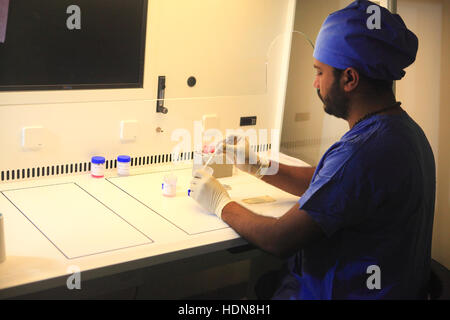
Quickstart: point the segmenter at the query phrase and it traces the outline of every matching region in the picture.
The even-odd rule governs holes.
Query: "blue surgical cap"
[[[365,0],[358,0],[343,9],[329,15],[323,24],[317,38],[313,56],[319,61],[339,69],[354,68],[367,77],[384,80],[400,80],[405,74],[404,69],[415,61],[418,48],[418,40],[414,33],[409,30],[399,15],[390,13],[387,9],[379,6],[379,15],[369,7],[376,4]],[[379,16],[379,29],[374,28],[376,20]]]

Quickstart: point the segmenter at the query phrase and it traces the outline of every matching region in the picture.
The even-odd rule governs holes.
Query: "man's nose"
[[[313,83],[313,87],[316,89],[320,89],[319,85],[319,81],[318,81],[317,77],[316,77]]]

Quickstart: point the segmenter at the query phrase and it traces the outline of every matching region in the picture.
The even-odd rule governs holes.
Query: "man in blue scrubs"
[[[392,81],[401,79],[405,73],[403,69],[414,62],[418,47],[418,39],[405,25],[400,17],[380,7],[380,29],[368,28],[368,6],[375,5],[368,1],[355,1],[347,7],[328,16],[319,32],[314,52],[314,67],[317,71],[314,84],[326,112],[348,122],[350,130],[324,154],[316,168],[300,168],[279,164],[278,174],[262,176],[262,180],[301,197],[298,204],[279,219],[260,216],[232,201],[225,190],[218,181],[202,170],[196,172],[191,183],[191,197],[205,208],[215,213],[246,239],[266,251],[288,259],[288,268],[276,284],[276,290],[263,297],[277,299],[421,299],[426,298],[430,269],[432,232],[435,195],[435,167],[433,154],[423,130],[413,121],[396,100],[392,90]],[[258,158],[257,164],[237,165],[242,169],[254,174],[271,163]],[[226,145],[246,154],[246,160],[252,157],[250,148],[242,150],[245,145]]]

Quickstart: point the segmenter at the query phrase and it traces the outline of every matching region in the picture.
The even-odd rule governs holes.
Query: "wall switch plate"
[[[138,121],[134,120],[125,120],[120,122],[120,140],[124,142],[129,142],[134,141],[137,139],[138,131]]]
[[[203,145],[217,144],[217,136],[220,131],[220,123],[217,114],[210,114],[208,115],[203,115],[202,118],[202,124],[204,132],[203,135]],[[222,139],[221,135],[219,139]]]
[[[21,144],[24,149],[33,150],[41,149],[44,145],[45,136],[44,135],[44,128],[40,126],[35,126],[33,127],[26,127],[22,128],[22,139]]]
[[[307,113],[296,113],[295,116],[295,122],[307,121],[310,120],[310,113],[306,112]]]
[[[215,129],[220,130],[220,123],[217,114],[210,114],[208,115],[203,115],[202,120],[202,125],[204,130]]]

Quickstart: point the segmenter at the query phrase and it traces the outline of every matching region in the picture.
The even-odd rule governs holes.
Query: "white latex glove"
[[[227,192],[221,184],[211,175],[204,170],[200,169],[195,171],[193,175],[190,186],[190,197],[197,201],[198,204],[208,211],[216,214],[221,219],[222,210],[228,203],[232,201],[229,196]]]
[[[244,136],[238,136],[232,135],[229,136],[217,145],[217,149],[218,153],[222,152],[226,154],[228,162],[230,160],[241,170],[249,173],[259,178],[263,177],[262,176],[261,170],[270,166],[270,161],[266,159],[259,157],[257,153],[251,148],[249,142],[248,137]]]

